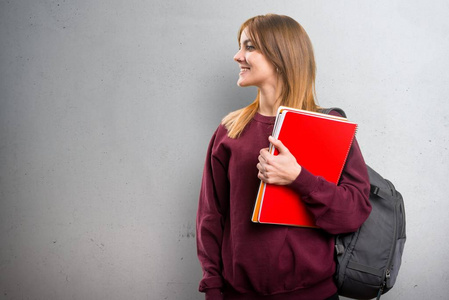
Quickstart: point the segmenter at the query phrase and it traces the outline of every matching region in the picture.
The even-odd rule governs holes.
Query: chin
[[[237,85],[240,87],[246,87],[250,85],[244,82],[238,81],[237,80]]]

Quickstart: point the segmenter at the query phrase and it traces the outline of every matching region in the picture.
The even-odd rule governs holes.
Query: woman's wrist
[[[302,167],[297,163],[296,162],[293,168],[289,179],[291,181],[287,184],[290,184],[297,179],[297,178],[300,174],[302,170]]]

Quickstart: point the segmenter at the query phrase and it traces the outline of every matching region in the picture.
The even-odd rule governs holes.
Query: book
[[[316,176],[320,176],[329,181],[337,184],[343,169],[357,129],[357,124],[349,121],[345,118],[281,106],[278,110],[272,135],[286,146],[301,166]],[[313,217],[308,210],[307,206],[293,190],[286,186],[267,184],[261,181],[255,203],[252,219],[254,223],[262,223],[317,228]],[[278,151],[270,143],[269,152],[277,156]]]

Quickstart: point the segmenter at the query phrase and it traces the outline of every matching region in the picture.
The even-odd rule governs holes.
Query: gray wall
[[[198,193],[207,143],[223,115],[250,102],[256,96],[253,88],[242,89],[236,86],[238,69],[232,58],[237,49],[236,35],[239,25],[249,17],[270,12],[291,15],[306,28],[314,44],[318,67],[317,92],[321,106],[342,106],[351,118],[360,124],[358,138],[367,162],[397,185],[406,200],[408,237],[402,270],[396,287],[382,299],[446,299],[449,291],[448,217],[449,205],[447,189],[449,174],[449,74],[449,4],[446,0],[383,1],[172,1],[64,1],[0,0],[0,299],[203,299],[196,289],[202,272],[196,259],[195,220]]]

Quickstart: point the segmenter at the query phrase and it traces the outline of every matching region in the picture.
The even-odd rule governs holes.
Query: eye
[[[251,45],[247,45],[246,48],[247,51],[254,51],[255,49],[255,47]]]

